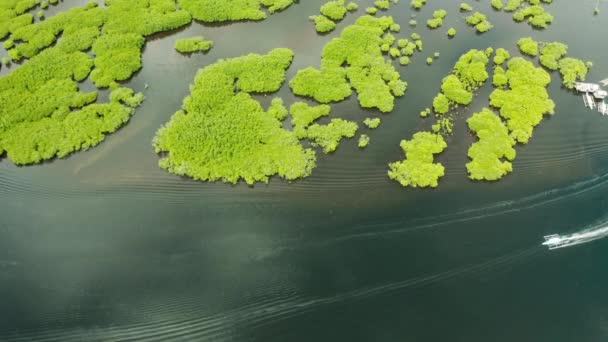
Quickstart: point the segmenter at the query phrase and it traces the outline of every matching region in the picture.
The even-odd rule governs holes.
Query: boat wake
[[[603,226],[587,229],[582,231],[567,235],[562,235],[556,234],[544,236],[545,241],[541,244],[547,246],[548,246],[549,250],[573,246],[589,242],[606,237],[608,236],[608,226],[604,225]]]

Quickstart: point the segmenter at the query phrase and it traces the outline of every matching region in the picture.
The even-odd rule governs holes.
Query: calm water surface
[[[144,68],[128,83],[137,90],[145,90],[147,99],[127,125],[96,148],[38,166],[18,168],[5,158],[0,163],[0,341],[379,341],[517,341],[608,341],[608,240],[550,252],[540,246],[544,234],[572,232],[608,222],[608,119],[583,107],[581,98],[561,88],[558,74],[549,89],[556,104],[556,115],[541,122],[528,146],[518,148],[513,173],[498,183],[473,183],[466,178],[466,152],[473,140],[463,120],[486,105],[491,86],[482,88],[474,105],[460,111],[448,150],[438,158],[448,168],[438,190],[404,189],[386,177],[386,163],[404,158],[398,142],[431,125],[417,114],[431,103],[440,83],[460,54],[472,48],[506,47],[515,55],[517,38],[529,35],[540,41],[560,40],[570,45],[570,55],[596,62],[588,79],[595,81],[608,77],[606,30],[607,3],[598,17],[591,16],[595,0],[557,1],[548,8],[556,20],[547,31],[535,31],[525,24],[514,24],[509,14],[492,11],[488,1],[472,2],[496,27],[481,36],[465,25],[456,1],[433,1],[417,14],[418,29],[408,27],[411,13],[405,0],[389,12],[402,26],[402,36],[419,31],[426,47],[407,68],[398,67],[410,88],[390,115],[383,115],[383,124],[370,134],[373,143],[364,151],[357,149],[355,140],[344,142],[333,156],[319,154],[318,167],[310,178],[289,184],[279,179],[255,187],[200,183],[159,170],[151,142],[156,130],[179,108],[196,70],[217,60],[287,46],[297,53],[287,79],[306,66],[319,66],[322,47],[357,17],[350,13],[334,33],[318,37],[307,17],[317,13],[322,1],[308,0],[260,23],[205,26],[197,22],[184,29],[158,35],[146,43],[143,59]],[[216,42],[209,54],[179,55],[172,47],[176,39],[201,34]],[[359,121],[376,112],[361,110],[353,99],[333,106],[335,115]],[[442,29],[430,32],[423,23],[440,7],[449,12]],[[296,100],[285,84],[279,93],[289,104]],[[442,56],[429,68],[423,61],[437,50]],[[444,31],[453,26],[459,31],[455,39],[448,41]],[[86,1],[60,3],[55,12]],[[372,1],[359,1],[359,15]],[[259,97],[266,106],[271,97]]]

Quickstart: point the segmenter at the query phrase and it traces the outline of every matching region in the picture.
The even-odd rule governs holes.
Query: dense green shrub
[[[185,53],[189,53],[201,51],[207,51],[213,47],[213,42],[205,39],[201,36],[197,36],[199,37],[194,37],[176,40],[175,44],[175,48],[178,52]]]
[[[493,25],[488,21],[486,16],[483,14],[479,12],[475,12],[475,13],[465,18],[468,25],[475,27],[477,31],[481,33],[486,32],[493,28]]]
[[[314,22],[316,31],[320,33],[324,33],[332,31],[336,28],[336,23],[328,18],[322,15],[318,15],[314,16],[311,16],[308,18]]]
[[[559,67],[558,61],[566,55],[568,50],[568,46],[562,43],[556,42],[552,42],[543,45],[540,51],[541,54],[540,59],[540,64],[550,70],[557,70]]]
[[[340,101],[348,97],[352,92],[351,87],[356,90],[360,105],[365,108],[377,108],[384,112],[392,111],[394,104],[394,97],[404,95],[407,84],[400,80],[400,76],[391,63],[385,60],[382,54],[381,46],[388,43],[392,44],[395,39],[387,34],[383,36],[394,22],[391,17],[376,18],[369,16],[362,16],[354,24],[345,28],[340,37],[335,38],[323,48],[321,69],[319,70],[310,67],[299,71],[290,82],[291,89],[297,95],[309,96],[322,103]]]
[[[329,1],[322,5],[320,9],[321,14],[326,17],[335,21],[342,20],[346,14],[347,10],[345,3],[345,0],[332,0],[334,1]]]
[[[537,28],[546,28],[553,20],[553,16],[550,14],[545,12],[543,7],[536,5],[525,7],[513,14],[513,19],[518,22],[524,21],[527,17],[530,25]]]
[[[538,55],[538,42],[534,41],[531,37],[525,37],[519,39],[517,44],[521,52],[530,56],[534,57]]]
[[[282,121],[287,117],[289,113],[283,102],[282,98],[273,98],[269,107],[267,111],[267,113],[276,119],[280,121]]]
[[[574,87],[574,83],[578,80],[580,81],[584,81],[588,72],[588,69],[584,62],[578,59],[567,57],[560,60],[558,64],[563,83],[567,88],[571,89]]]
[[[468,151],[468,155],[471,160],[466,166],[470,178],[476,180],[484,180],[495,181],[512,171],[512,165],[509,161],[515,159],[516,153],[513,148],[515,141],[509,134],[508,129],[496,114],[487,108],[483,108],[481,112],[475,114],[467,120],[468,125],[470,130],[476,133],[479,140],[473,144]],[[508,159],[506,161],[502,160],[504,158]]]
[[[455,36],[456,34],[456,30],[454,28],[450,28],[447,32],[447,35],[451,38]]]
[[[262,6],[268,7],[269,12],[272,13],[282,10],[290,6],[295,1],[291,0],[236,0],[228,1],[206,0],[177,0],[180,7],[190,13],[195,19],[205,22],[219,22],[249,20],[262,20],[267,17],[265,12],[261,10]]]
[[[510,58],[510,54],[506,49],[502,48],[498,48],[497,50],[496,48],[496,53],[494,58],[493,61],[494,65],[501,65],[507,60]]]
[[[327,116],[330,114],[331,108],[329,105],[321,105],[312,107],[307,104],[303,102],[297,102],[292,104],[289,111],[292,117],[291,122],[294,131],[299,139],[304,139],[307,135],[306,129],[316,120],[323,116]]]
[[[381,119],[379,118],[365,118],[363,122],[365,126],[366,126],[371,129],[375,129],[380,125],[381,121]]]
[[[502,0],[491,0],[491,4],[494,9],[498,10],[502,10],[504,6]]]
[[[370,141],[370,137],[369,136],[365,134],[361,134],[358,140],[358,147],[360,148],[364,148],[368,146]]]
[[[411,7],[415,9],[419,9],[423,7],[427,2],[427,0],[412,0],[411,3]]]
[[[405,154],[405,160],[397,162],[390,163],[388,174],[389,178],[399,182],[402,186],[423,187],[438,187],[438,179],[444,175],[444,166],[438,163],[433,163],[435,154],[441,153],[448,146],[441,135],[428,132],[419,132],[414,135],[412,140],[402,140],[400,145]]]
[[[282,128],[281,122],[274,114],[265,112],[259,103],[251,97],[250,92],[276,92],[284,81],[285,73],[293,58],[293,53],[287,49],[276,49],[263,56],[254,54],[232,59],[222,60],[199,71],[191,87],[191,95],[184,99],[182,109],[175,113],[169,122],[158,131],[153,142],[157,153],[167,152],[158,165],[177,175],[186,175],[202,181],[221,181],[234,183],[243,178],[249,185],[259,181],[266,183],[271,175],[278,175],[289,180],[308,176],[315,165],[315,151],[301,147],[295,134]]]
[[[546,89],[551,80],[549,74],[541,68],[537,68],[530,62],[520,57],[516,57],[509,60],[507,64],[507,69],[506,76],[508,80],[509,89],[505,90],[501,89],[494,90],[490,96],[490,105],[500,109],[500,114],[507,122],[507,126],[513,138],[517,141],[523,143],[527,143],[532,136],[533,128],[539,124],[545,114],[554,114],[554,102],[550,99]]]
[[[465,12],[469,12],[473,11],[473,7],[465,3],[461,3],[460,6],[460,10]]]
[[[356,123],[337,118],[338,119],[331,119],[330,124],[324,125],[314,124],[308,127],[307,132],[307,138],[311,141],[313,146],[318,146],[322,148],[324,153],[330,153],[336,150],[342,138],[352,138],[356,133],[358,129],[358,125]]]
[[[443,20],[447,14],[447,11],[440,9],[441,10],[434,11],[432,19],[427,20],[427,26],[432,29],[435,29],[443,25]]]

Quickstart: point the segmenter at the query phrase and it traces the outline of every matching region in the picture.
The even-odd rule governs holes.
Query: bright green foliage
[[[473,11],[473,7],[465,3],[461,3],[460,6],[460,10],[465,12],[469,12]]]
[[[438,119],[436,124],[432,125],[432,129],[434,133],[451,134],[453,129],[454,121],[452,118],[440,118],[442,119]]]
[[[370,141],[370,137],[368,135],[364,134],[361,134],[358,140],[358,147],[360,148],[364,148],[368,146]]]
[[[536,5],[525,7],[513,14],[513,19],[518,22],[524,21],[527,17],[530,25],[537,28],[546,28],[553,20],[553,16],[550,14],[545,12],[543,7]]]
[[[323,150],[324,153],[331,153],[337,148],[342,138],[352,138],[356,133],[358,129],[358,125],[354,122],[347,121],[339,118],[337,119],[332,119],[330,123],[326,125],[312,124],[307,130],[307,138],[311,141],[313,146],[320,146]]]
[[[202,36],[194,37],[176,40],[175,44],[175,48],[178,52],[185,53],[189,53],[201,51],[207,51],[213,47],[213,41],[205,40]]]
[[[374,2],[374,6],[379,9],[386,10],[388,10],[390,6],[390,1],[388,0],[377,0]]]
[[[290,113],[292,117],[291,123],[294,131],[299,139],[304,139],[307,135],[306,129],[316,120],[323,116],[327,116],[330,114],[331,108],[329,105],[321,105],[314,107],[312,107],[307,104],[303,102],[297,102],[290,106]]]
[[[40,3],[40,7],[43,9],[44,9],[48,8],[49,4],[48,1],[43,1]]]
[[[409,65],[410,61],[410,58],[408,56],[404,56],[399,59],[399,64],[403,66]]]
[[[423,7],[426,4],[427,0],[412,0],[411,3],[411,7],[415,9],[419,9]]]
[[[6,66],[8,66],[10,63],[10,59],[8,57],[4,57],[1,59],[1,63]]]
[[[572,89],[574,84],[577,80],[584,81],[588,72],[588,69],[584,62],[578,59],[567,57],[559,60],[559,68],[562,78],[563,83],[567,88]]]
[[[391,32],[395,32],[396,33],[400,32],[401,28],[400,24],[394,23],[390,25],[389,29]]]
[[[414,53],[417,47],[418,46],[414,43],[410,42],[401,50],[402,55],[408,56],[412,56]]]
[[[8,50],[14,47],[14,41],[11,39],[7,39],[3,44],[4,49]]]
[[[504,5],[502,1],[503,0],[491,0],[491,4],[494,9],[498,10],[502,10],[502,9]]]
[[[249,20],[262,20],[267,17],[264,11],[260,10],[262,6],[266,6],[271,14],[284,9],[290,6],[295,0],[234,0],[228,1],[206,0],[177,0],[180,7],[184,10],[189,12],[195,19],[206,22],[219,22]]]
[[[45,17],[43,16],[45,16],[43,11],[38,11],[36,15],[37,17],[41,19]]]
[[[135,106],[139,105],[143,99],[143,94],[134,94],[129,88],[118,88],[110,94],[111,103],[101,104],[91,104],[97,100],[97,93],[80,93],[76,81],[80,81],[87,77],[93,65],[93,61],[84,53],[78,51],[66,53],[57,47],[45,50],[11,73],[0,79],[0,153],[5,150],[9,158],[16,164],[32,164],[58,156],[63,157],[75,151],[95,146],[104,139],[106,134],[113,132],[129,120]],[[125,103],[127,108],[119,103]]]
[[[346,14],[347,9],[345,5],[345,0],[334,0],[328,2],[321,6],[320,11],[322,15],[326,17],[335,21],[342,20]]]
[[[494,65],[501,65],[507,60],[510,58],[510,54],[506,49],[502,48],[497,48],[495,56],[493,60]]]
[[[415,32],[411,34],[411,39],[414,40],[420,40],[421,38],[420,34],[419,34]]]
[[[474,14],[467,17],[466,16],[466,21],[468,25],[473,26],[475,27],[477,31],[481,33],[489,31],[493,26],[487,19],[487,17],[483,14],[479,12],[475,12]]]
[[[389,55],[393,58],[397,58],[401,56],[401,53],[399,49],[394,47],[389,49]]]
[[[519,39],[517,44],[521,52],[523,53],[534,57],[538,55],[538,42],[534,41],[531,37],[525,37]]]
[[[115,81],[125,80],[131,77],[135,72],[141,68],[141,49],[145,41],[142,36],[134,34],[106,34],[97,39],[93,45],[92,51],[95,56],[95,69],[91,74],[91,79],[97,87],[106,87]]]
[[[562,43],[557,42],[553,42],[543,45],[540,51],[541,54],[540,59],[540,63],[545,67],[550,70],[557,70],[559,67],[558,61],[566,55],[568,50],[568,46]]]
[[[332,31],[336,28],[336,23],[333,21],[322,15],[319,15],[315,16],[310,16],[309,19],[313,21],[315,23],[315,27],[316,31],[320,33],[324,33]]]
[[[375,129],[380,125],[381,121],[381,119],[379,118],[365,118],[363,122],[365,126],[366,126],[371,129]]]
[[[508,78],[507,78],[505,70],[499,65],[494,68],[493,81],[493,85],[496,87],[500,88],[506,86],[508,83]]]
[[[512,12],[518,9],[524,1],[525,0],[507,0],[507,3],[504,9],[508,12]]]
[[[433,163],[434,159],[434,155],[443,152],[447,145],[445,141],[441,135],[428,132],[419,132],[414,135],[412,140],[402,140],[400,145],[406,156],[404,161],[390,163],[388,174],[389,178],[397,181],[403,186],[422,187],[438,187],[438,179],[444,175],[444,166],[438,163]]]
[[[486,70],[489,60],[488,54],[483,51],[472,49],[460,57],[454,67],[454,73],[465,86],[467,90],[473,91],[477,89],[486,82],[489,76]]]
[[[171,120],[157,132],[153,142],[157,153],[164,152],[168,154],[158,162],[162,168],[179,175],[187,175],[197,180],[235,183],[242,178],[249,184],[260,181],[267,182],[270,176],[277,174],[286,179],[291,180],[309,175],[315,165],[315,154],[312,149],[303,149],[294,133],[283,129],[275,114],[264,112],[260,104],[250,96],[249,92],[271,92],[279,89],[285,78],[285,71],[292,61],[293,53],[287,49],[276,49],[263,56],[254,54],[226,60],[222,60],[199,71],[191,87],[191,95],[185,98],[182,108],[172,116]]]
[[[39,0],[5,0],[0,3],[0,39],[3,39],[8,34],[21,27],[31,24],[33,19],[32,15],[26,12],[30,9],[38,5]]]
[[[483,108],[481,112],[475,114],[467,120],[469,128],[473,132],[475,132],[479,140],[469,148],[468,155],[471,160],[466,166],[470,178],[476,180],[496,181],[512,171],[512,165],[509,161],[513,160],[517,154],[514,149],[515,141],[510,135],[507,128],[497,115],[487,108]],[[503,158],[508,159],[503,162]]]
[[[433,62],[433,58],[430,57],[429,56],[426,60],[427,65],[431,65]]]
[[[448,112],[450,107],[450,102],[448,98],[442,93],[440,93],[434,98],[433,103],[433,108],[436,114],[444,114]]]
[[[421,40],[415,40],[415,44],[417,49],[419,50],[417,51],[422,51],[423,49],[423,41]]]
[[[446,10],[440,9],[440,10],[434,11],[432,19],[427,20],[427,26],[432,29],[435,29],[443,25],[443,20],[447,14]]]
[[[450,28],[447,32],[447,34],[450,38],[455,36],[456,34],[456,30],[454,28]]]
[[[284,104],[283,100],[280,98],[273,98],[267,112],[269,115],[280,121],[283,121],[288,115],[288,111]]]
[[[530,62],[520,57],[516,57],[509,60],[506,75],[509,86],[509,90],[498,89],[494,90],[490,97],[490,105],[500,109],[500,114],[507,122],[507,126],[513,138],[518,142],[525,143],[531,138],[534,127],[538,125],[545,114],[554,114],[554,102],[550,99],[546,89],[551,80],[549,74],[541,68],[537,68]]]
[[[408,45],[409,41],[408,39],[399,39],[397,42],[397,46],[400,48],[404,48]]]
[[[357,4],[353,2],[349,2],[346,6],[347,11],[356,11],[358,9],[358,5]]]
[[[375,7],[370,7],[366,8],[366,13],[370,15],[375,15],[377,12],[377,8]]]
[[[357,19],[356,23],[345,28],[339,38],[335,38],[326,45],[323,50],[321,68],[318,70],[310,67],[299,71],[290,82],[291,89],[297,95],[309,96],[322,103],[340,101],[348,97],[352,92],[351,87],[357,91],[359,103],[363,108],[377,108],[384,112],[391,112],[394,106],[394,96],[403,96],[408,84],[400,80],[400,75],[394,68],[391,62],[385,60],[382,54],[381,46],[387,43],[388,35],[383,36],[393,22],[392,18],[388,17],[376,18],[369,16],[364,16]],[[394,36],[390,43],[394,42]]]
[[[431,111],[430,108],[426,108],[426,109],[420,112],[420,116],[424,118],[425,118],[429,115]]]

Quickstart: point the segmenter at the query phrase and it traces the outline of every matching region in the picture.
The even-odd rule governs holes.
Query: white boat
[[[545,241],[541,244],[547,246],[550,250],[559,248],[568,247],[588,242],[608,236],[608,227],[605,226],[600,228],[594,229],[590,229],[568,235],[561,235],[555,234],[544,236]]]

